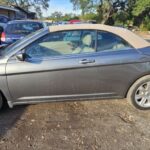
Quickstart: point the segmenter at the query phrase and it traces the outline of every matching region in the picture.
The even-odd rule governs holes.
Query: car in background
[[[80,24],[82,22],[79,20],[71,20],[70,19],[69,24]]]
[[[47,26],[52,26],[54,24],[51,22],[45,22]]]
[[[57,22],[53,22],[52,25],[65,25],[70,23],[67,21],[55,21]]]
[[[1,43],[7,45],[9,45],[17,41],[18,40],[23,38],[29,34],[46,27],[47,26],[46,23],[45,23],[41,21],[25,20],[14,20],[16,21],[12,21],[8,22],[7,26],[5,27],[3,33],[2,31],[1,39]]]
[[[7,16],[3,15],[0,15],[0,26],[4,28],[8,25],[7,24],[10,20]]]
[[[97,21],[95,20],[89,20],[86,22],[93,24],[97,24]]]

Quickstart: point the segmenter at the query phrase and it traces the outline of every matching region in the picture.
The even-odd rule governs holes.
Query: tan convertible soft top
[[[67,30],[76,30],[89,29],[105,31],[113,33],[123,38],[124,39],[131,45],[135,48],[142,48],[150,46],[150,43],[140,37],[132,32],[124,28],[110,26],[106,25],[98,24],[75,24],[71,25],[67,25],[51,26],[49,28],[50,32],[62,31]]]

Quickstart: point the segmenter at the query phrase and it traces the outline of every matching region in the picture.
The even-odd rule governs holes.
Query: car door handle
[[[95,63],[95,60],[93,59],[88,60],[90,59],[84,59],[78,62],[81,64],[86,64],[91,63]]]

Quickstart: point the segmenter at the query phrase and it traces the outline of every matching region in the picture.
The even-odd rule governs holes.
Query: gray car
[[[1,49],[0,64],[0,88],[1,92],[0,97],[0,107],[6,101],[11,108],[16,105],[37,103],[42,102],[63,101],[68,100],[107,99],[114,98],[120,99],[127,98],[131,104],[140,109],[146,109],[150,108],[150,44],[130,31],[122,28],[103,25],[83,24],[73,25],[52,26],[46,29],[42,29],[22,39],[2,50]]]

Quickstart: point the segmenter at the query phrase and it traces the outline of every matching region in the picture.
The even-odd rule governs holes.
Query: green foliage
[[[66,14],[62,16],[61,20],[64,21],[68,21],[76,19],[78,20],[79,18],[80,17],[75,15],[75,14],[69,13],[71,14]]]
[[[57,11],[53,13],[52,12],[51,16],[48,17],[48,19],[55,21],[67,21],[75,19],[79,19],[79,16],[74,15],[76,14],[68,13],[63,15],[62,12],[59,12]]]
[[[99,20],[101,23],[105,23],[110,15],[110,14],[112,11],[111,3],[107,0],[105,1],[101,1],[101,2],[97,7],[97,11],[99,16]]]
[[[98,17],[98,19],[99,17],[98,22],[105,23],[109,23],[108,19],[109,20],[112,20],[112,17],[115,12],[119,10],[124,10],[125,8],[126,3],[127,5],[127,0],[70,0],[73,4],[75,9],[81,9],[83,13],[81,14],[83,15],[87,14],[85,13],[97,12]]]
[[[91,5],[93,2],[92,1],[94,0],[70,0],[71,4],[72,2],[75,10],[80,9],[81,9],[82,13],[82,17],[89,9],[90,7],[91,9]]]
[[[120,12],[119,12],[113,15],[113,19],[115,20],[115,25],[121,25],[126,26],[130,23],[128,22],[129,14],[127,12],[123,11],[122,11]]]
[[[82,15],[81,16],[77,16],[73,14],[66,14],[64,15],[60,12],[54,12],[49,18],[56,21],[63,20],[61,21],[66,21],[74,19],[91,20],[95,20],[98,22],[106,24],[111,24],[127,26],[132,24],[139,27],[143,30],[150,30],[150,0],[70,0],[70,1],[73,5],[75,10],[80,9],[82,13]],[[19,6],[25,9],[25,10],[29,10],[30,8],[34,8],[39,15],[42,15],[41,8],[47,9],[49,7],[49,3],[47,3],[51,0],[0,0],[0,3],[2,3]]]
[[[135,7],[133,9],[133,14],[134,16],[138,16],[139,15],[147,9],[150,8],[150,0],[137,0],[135,4]]]
[[[145,31],[146,30],[150,31],[150,17],[148,16],[147,15],[144,19],[143,23],[140,25],[140,29]]]
[[[80,17],[82,21],[83,20],[87,21],[90,20],[98,20],[98,15],[94,13],[89,13],[85,14],[85,15]]]
[[[48,17],[52,20],[57,21],[61,20],[63,16],[62,12],[61,12],[55,11],[57,12],[52,13],[50,17]]]
[[[41,10],[42,8],[47,9],[49,6],[49,1],[51,0],[0,0],[0,3],[11,5],[15,5],[20,7],[26,10],[29,10],[30,8],[34,8],[35,10],[39,15],[40,17],[42,14]]]
[[[129,26],[134,25],[140,27],[141,29],[145,29],[150,30],[150,0],[70,0],[73,4],[75,9],[81,9],[82,11],[82,17],[80,17],[84,20],[89,20],[94,18],[94,21],[96,18],[97,22],[108,24],[113,24],[118,25]]]

